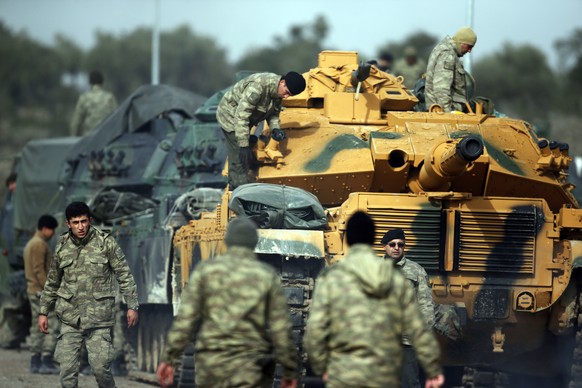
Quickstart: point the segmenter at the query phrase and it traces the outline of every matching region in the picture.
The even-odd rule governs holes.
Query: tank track
[[[569,388],[582,388],[582,308],[580,307],[582,302],[582,291],[580,285],[580,281],[579,279],[578,288],[579,292],[578,299],[578,312],[576,329],[574,342],[575,341],[572,359]]]

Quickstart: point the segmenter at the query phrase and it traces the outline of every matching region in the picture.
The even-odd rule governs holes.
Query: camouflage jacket
[[[61,321],[72,326],[78,326],[82,329],[114,326],[115,300],[117,292],[115,278],[119,286],[119,290],[124,297],[129,309],[138,309],[136,285],[122,251],[110,233],[91,226],[86,236],[80,240],[69,232],[60,236],[55,251],[55,255],[50,268],[40,302],[40,314],[47,314],[50,307],[55,302],[55,312]]]
[[[98,85],[93,85],[91,90],[82,94],[78,99],[71,123],[70,130],[71,136],[81,136],[87,133],[97,126],[104,119],[115,110],[117,106],[117,102],[113,94],[104,90]]]
[[[178,314],[169,333],[163,361],[172,362],[177,360],[191,341],[195,339],[197,382],[205,377],[220,381],[235,374],[244,373],[275,358],[283,367],[285,377],[297,378],[297,352],[293,340],[289,313],[278,275],[272,268],[258,260],[254,252],[247,248],[236,246],[230,248],[225,254],[200,264],[190,277],[188,287],[184,290]]]
[[[413,89],[416,83],[422,76],[426,69],[426,64],[423,59],[418,58],[416,63],[412,65],[408,64],[405,58],[401,58],[395,62],[394,67],[393,74],[396,76],[404,76],[404,85],[409,89]]]
[[[418,359],[429,377],[434,377],[442,372],[438,362],[440,351],[439,346],[432,332],[427,327],[419,311],[414,291],[399,271],[395,271],[392,261],[383,260],[376,255],[369,245],[355,244],[350,249],[345,259],[329,268],[318,277],[308,319],[304,341],[313,369],[318,374],[329,373],[327,387],[399,387],[403,350],[400,340],[404,331],[408,333],[416,350]]]
[[[435,305],[432,296],[432,290],[430,286],[428,275],[422,266],[415,262],[404,257],[394,265],[400,269],[402,273],[412,286],[415,291],[417,303],[418,303],[421,313],[428,327],[431,328],[435,325]],[[406,334],[403,338],[403,344],[410,345],[409,339]]]
[[[434,104],[440,104],[443,108],[445,112],[456,111],[463,111],[467,98],[465,74],[465,70],[457,51],[455,43],[451,37],[447,37],[433,49],[430,55],[426,72],[426,77],[425,96],[427,108]]]
[[[222,98],[217,109],[217,119],[222,128],[227,132],[235,132],[240,147],[245,147],[249,146],[249,131],[251,127],[256,125],[266,119],[270,128],[280,128],[279,114],[281,110],[281,104],[282,100],[278,94],[278,86],[282,76],[271,73],[259,73],[251,75],[236,83]]]
[[[24,249],[23,257],[24,261],[25,272],[27,283],[27,294],[33,294],[42,291],[46,280],[52,258],[52,252],[46,240],[40,231],[37,231],[33,237],[28,241]]]

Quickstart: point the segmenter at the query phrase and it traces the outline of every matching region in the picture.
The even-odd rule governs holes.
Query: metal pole
[[[474,20],[474,0],[468,0],[467,7],[467,24],[470,28],[475,29],[473,28]],[[471,73],[472,63],[472,53],[468,53],[468,54],[465,61],[464,66],[469,73]]]
[[[151,82],[153,86],[159,84],[159,45],[160,23],[160,0],[155,0],[155,10],[154,14],[155,16],[153,32],[152,37],[152,52],[151,77]]]

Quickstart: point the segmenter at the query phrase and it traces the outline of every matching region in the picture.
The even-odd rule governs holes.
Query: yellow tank
[[[412,112],[418,100],[402,81],[373,67],[369,70],[358,64],[357,52],[326,51],[319,54],[319,66],[303,74],[308,85],[303,93],[285,100],[280,122],[288,137],[279,143],[269,139],[267,127],[251,131],[260,138],[255,150],[258,161],[257,183],[299,188],[314,195],[325,209],[326,226],[312,229],[262,228],[257,253],[281,271],[295,327],[300,336],[308,311],[309,301],[318,271],[342,258],[347,250],[344,231],[347,219],[357,210],[365,210],[377,222],[376,252],[382,256],[381,237],[389,228],[404,228],[407,238],[406,257],[420,263],[429,273],[435,303],[449,307],[461,338],[452,339],[439,334],[445,367],[470,367],[472,371],[509,372],[511,381],[528,381],[524,375],[535,375],[565,386],[570,380],[582,383],[582,335],[579,297],[581,292],[579,268],[582,264],[582,215],[567,177],[571,158],[565,145],[538,138],[526,121],[483,114],[478,103],[472,113]],[[228,219],[239,215],[232,210],[233,193],[227,190],[217,211],[209,213],[179,230],[174,241],[177,253],[175,295],[179,293],[196,263],[224,250],[222,241]],[[264,204],[255,206],[256,215],[266,211]]]

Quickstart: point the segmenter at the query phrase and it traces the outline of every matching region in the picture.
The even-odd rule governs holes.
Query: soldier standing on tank
[[[426,387],[440,387],[445,381],[438,361],[440,352],[438,344],[432,332],[426,325],[419,310],[414,291],[400,271],[395,270],[393,263],[378,257],[372,249],[375,232],[374,222],[366,213],[358,211],[348,220],[346,234],[349,251],[344,259],[321,273],[317,280],[306,328],[304,342],[313,370],[327,381],[326,388],[347,387],[395,387],[399,385],[402,361],[402,336],[405,331],[417,350],[419,359],[428,377]]]
[[[458,111],[464,112],[468,100],[467,91],[466,73],[460,58],[466,54],[471,52],[478,38],[475,33],[470,27],[463,27],[456,32],[452,38],[448,36],[443,39],[433,50],[430,55],[426,72],[425,100],[427,108],[435,104],[439,104],[445,112]]]
[[[89,80],[92,89],[84,93],[78,99],[71,123],[70,128],[71,132],[71,136],[81,136],[87,133],[97,126],[104,119],[116,109],[117,103],[115,96],[101,87],[105,79],[100,71],[90,71]]]
[[[281,387],[297,387],[297,352],[293,340],[289,313],[278,275],[270,266],[259,261],[253,250],[259,240],[255,224],[247,218],[236,218],[229,223],[224,241],[228,249],[225,254],[199,264],[193,273],[183,294],[179,312],[168,335],[165,352],[157,371],[159,383],[164,387],[173,383],[174,368],[173,363],[178,360],[191,341],[195,341],[196,385],[203,388],[238,387],[271,387],[276,361],[281,364],[283,371]]]
[[[397,60],[394,65],[393,75],[398,76],[404,76],[404,85],[409,89],[413,89],[416,83],[426,69],[426,63],[422,59],[417,57],[416,49],[412,46],[405,47],[404,53],[405,57]]]
[[[379,57],[376,65],[378,68],[380,70],[387,73],[392,73],[393,59],[393,55],[389,52],[385,51],[381,53]]]
[[[101,230],[91,225],[92,218],[89,207],[84,202],[73,202],[67,206],[65,213],[69,231],[60,237],[56,247],[54,256],[41,298],[38,325],[41,332],[48,334],[48,322],[47,315],[53,305],[61,324],[61,331],[55,354],[61,368],[60,377],[62,387],[77,387],[81,347],[84,342],[87,349],[90,366],[100,388],[116,387],[110,368],[114,352],[112,344],[111,333],[114,322],[114,309],[116,293],[116,280],[128,306],[127,319],[128,327],[133,327],[138,321],[138,305],[136,285],[121,249],[111,234],[107,231]]]
[[[402,229],[396,228],[386,232],[381,241],[386,253],[384,259],[392,259],[396,268],[401,272],[415,291],[415,298],[417,302],[424,321],[429,329],[433,329],[435,322],[435,306],[432,296],[432,292],[427,274],[423,267],[417,263],[405,257],[404,253],[405,249],[405,233]],[[402,337],[402,342],[404,350],[403,357],[403,366],[401,380],[401,388],[415,387],[420,387],[419,376],[419,369],[415,351],[410,340],[409,336],[406,332]]]
[[[52,215],[42,215],[38,220],[36,233],[28,242],[24,249],[24,264],[27,283],[27,293],[30,304],[32,317],[37,318],[40,310],[40,296],[45,284],[52,259],[52,253],[48,242],[53,237],[58,224],[57,220]],[[32,354],[30,368],[30,373],[53,374],[60,373],[54,362],[53,357],[59,331],[58,326],[58,320],[52,310],[48,315],[50,331],[45,337],[38,329],[36,319],[32,320],[30,335],[30,350]]]
[[[216,115],[226,140],[228,164],[228,183],[231,190],[243,184],[249,183],[254,180],[249,174],[254,158],[249,142],[249,132],[251,128],[264,120],[268,122],[272,138],[277,141],[285,139],[285,132],[281,130],[279,116],[281,109],[282,99],[301,93],[306,87],[306,81],[301,74],[292,71],[283,76],[271,73],[259,73],[253,74],[236,83],[222,98],[218,106]]]

